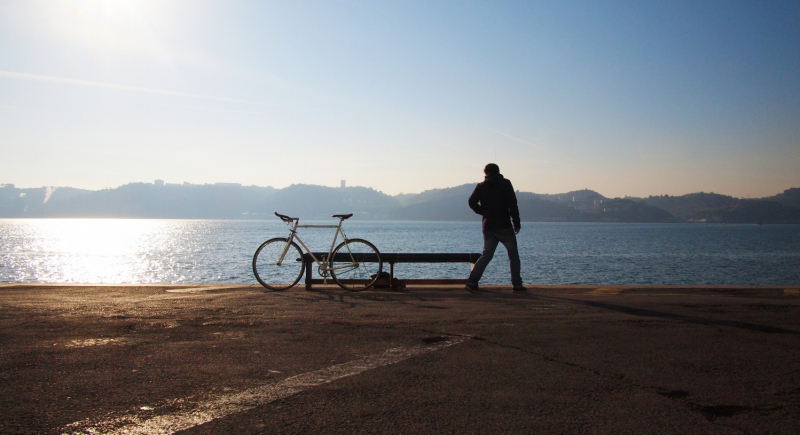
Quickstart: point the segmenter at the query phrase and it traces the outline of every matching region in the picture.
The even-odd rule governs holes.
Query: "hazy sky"
[[[772,195],[800,184],[800,1],[533,1],[519,2],[419,1],[238,1],[0,0],[0,182],[24,187],[59,186],[99,189],[137,181],[208,183],[225,182],[281,187],[296,183],[338,186],[340,180],[396,195],[481,181],[483,165],[494,161],[519,190],[553,194],[587,187],[607,196],[674,194],[709,191],[744,197]]]

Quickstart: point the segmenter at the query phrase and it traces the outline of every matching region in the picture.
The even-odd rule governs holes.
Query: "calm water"
[[[800,284],[800,226],[793,225],[601,224],[569,223],[524,223],[519,242],[525,284]],[[47,220],[7,220],[0,220],[0,282],[115,283],[255,283],[250,266],[254,250],[266,239],[286,235],[288,229],[282,222],[268,221],[59,219]],[[348,222],[344,226],[349,237],[368,239],[384,252],[480,252],[482,247],[479,223],[470,222]],[[396,276],[410,278],[465,278],[469,271],[468,264],[416,265],[400,264],[395,267]],[[510,283],[506,253],[501,244],[481,283]],[[325,229],[307,229],[300,235],[313,250],[327,251],[334,231]]]

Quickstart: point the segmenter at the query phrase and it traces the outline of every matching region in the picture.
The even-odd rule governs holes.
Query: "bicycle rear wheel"
[[[382,267],[382,262],[377,248],[368,241],[361,239],[351,239],[338,245],[334,251],[329,263],[332,277],[339,286],[349,291],[362,291],[372,286],[379,277]]]
[[[281,291],[293,287],[302,277],[305,265],[302,259],[302,252],[296,243],[292,242],[288,248],[282,262],[277,264],[288,242],[288,238],[273,238],[263,243],[257,250],[253,258],[252,266],[255,277],[261,285],[270,290]]]

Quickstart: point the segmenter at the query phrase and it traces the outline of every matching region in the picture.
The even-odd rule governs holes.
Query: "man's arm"
[[[476,187],[473,192],[469,198],[468,202],[469,206],[476,214],[483,215],[483,211],[480,202],[480,190],[481,184],[479,183]]]
[[[507,202],[511,216],[515,232],[518,233],[521,228],[521,224],[517,200],[513,186],[509,180],[507,187]]]

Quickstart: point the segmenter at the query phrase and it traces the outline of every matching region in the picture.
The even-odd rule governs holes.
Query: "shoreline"
[[[616,284],[610,285],[600,284],[525,284],[530,292],[538,289],[547,291],[560,290],[571,292],[591,291],[601,289],[613,289],[621,292],[638,290],[647,291],[679,290],[692,291],[724,291],[761,290],[765,291],[782,290],[795,290],[800,291],[800,284],[772,285],[737,285],[715,284],[688,285],[672,284],[667,285],[657,284],[640,285],[636,284]],[[175,289],[217,290],[222,289],[247,289],[260,290],[266,293],[284,293],[270,290],[256,283],[81,283],[68,283],[0,282],[0,288],[19,287],[96,287],[100,288],[135,287]],[[315,284],[313,288],[328,291],[337,289],[345,293],[357,294],[371,292],[384,292],[401,294],[416,291],[450,291],[465,290],[464,285],[410,285],[399,290],[377,289],[372,288],[361,292],[349,292],[334,284]],[[481,288],[485,288],[494,291],[511,291],[512,285],[481,284]],[[305,290],[302,281],[286,291]]]

